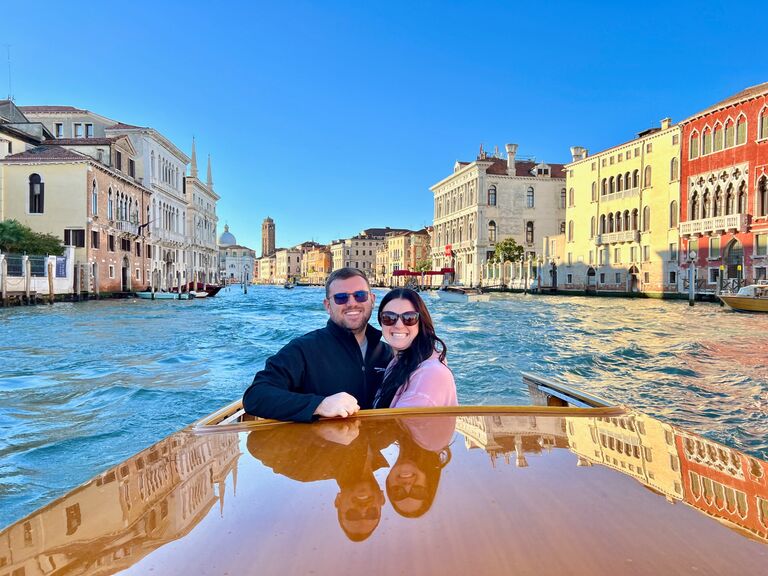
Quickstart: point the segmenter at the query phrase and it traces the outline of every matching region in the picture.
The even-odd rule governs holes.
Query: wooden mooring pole
[[[7,287],[7,261],[4,257],[0,263],[0,294],[3,307],[4,306],[8,306]]]
[[[51,305],[54,303],[54,268],[53,264],[49,259],[48,266],[48,280],[49,296],[48,300]]]

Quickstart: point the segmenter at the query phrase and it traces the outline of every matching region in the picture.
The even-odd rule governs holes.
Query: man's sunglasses
[[[410,498],[422,501],[427,500],[429,496],[429,492],[425,486],[413,485],[408,491],[402,486],[393,486],[389,491],[390,499],[397,502],[401,501],[407,498]]]
[[[402,320],[403,325],[408,327],[415,326],[419,320],[419,313],[415,311],[410,311],[400,314],[390,311],[385,311],[380,314],[380,323],[384,326],[393,326],[397,323],[398,319]]]
[[[360,512],[357,508],[353,508],[350,509],[345,512],[344,516],[347,521],[372,520],[377,520],[380,516],[380,512],[379,508],[375,507],[368,507],[364,512]]]
[[[342,305],[346,304],[349,300],[350,296],[352,296],[356,302],[361,303],[368,301],[369,297],[369,291],[360,290],[352,293],[337,293],[332,296],[334,301],[338,305]]]

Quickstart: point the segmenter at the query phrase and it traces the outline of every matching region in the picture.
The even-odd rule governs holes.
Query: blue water
[[[326,323],[320,288],[253,287],[246,296],[237,287],[224,290],[214,299],[191,301],[104,301],[0,310],[0,527],[5,526],[163,437],[241,396],[256,370],[287,340]],[[763,458],[768,456],[768,315],[736,314],[714,305],[637,299],[504,295],[489,303],[445,304],[429,293],[426,297],[440,336],[446,341],[462,404],[529,404],[519,372],[528,371],[570,383]]]

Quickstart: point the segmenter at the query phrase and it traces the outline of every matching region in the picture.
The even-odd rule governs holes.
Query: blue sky
[[[397,1],[379,2],[305,1],[257,2],[247,3],[175,2],[83,3],[36,2],[34,12],[18,1],[3,7],[0,45],[11,44],[12,89],[17,105],[57,104],[81,107],[129,123],[155,127],[188,153],[195,135],[200,159],[211,153],[221,231],[227,222],[239,242],[260,250],[260,222],[267,216],[274,218],[279,247],[311,239],[324,242],[378,226],[419,228],[432,222],[431,185],[450,174],[455,160],[473,160],[482,142],[487,150],[518,142],[519,154],[550,162],[568,162],[570,145],[582,145],[595,152],[622,142],[669,115],[675,122],[741,89],[768,80],[764,8],[761,3],[642,2],[638,3]],[[7,93],[7,52],[0,51],[0,98]]]

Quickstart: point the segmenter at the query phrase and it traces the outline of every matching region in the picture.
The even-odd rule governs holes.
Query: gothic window
[[[606,233],[606,216],[601,214],[600,219],[600,233],[602,234]]]
[[[496,188],[495,186],[491,186],[488,190],[488,205],[491,206],[495,206],[497,202],[497,193]]]
[[[619,174],[617,178],[617,191],[622,191],[624,187],[623,184],[624,184],[623,179],[623,175],[621,174]]]
[[[634,230],[638,230],[638,226],[639,212],[636,208],[632,211],[631,218],[631,229]]]
[[[107,217],[109,220],[113,220],[113,193],[111,188],[109,188],[108,193],[107,213]]]
[[[609,179],[609,193],[612,194],[616,191],[615,184],[615,179],[612,175]]]
[[[723,149],[723,130],[721,124],[716,124],[714,128],[713,135],[713,149],[715,153]]]
[[[742,182],[739,188],[738,201],[738,213],[743,214],[747,211],[747,206],[746,183]]]
[[[703,130],[702,137],[702,155],[706,155],[712,153],[712,142],[711,131],[708,126]]]
[[[624,213],[624,224],[623,226],[624,230],[630,230],[630,223],[631,225],[630,218],[630,214],[628,209]]]
[[[694,131],[690,136],[689,151],[689,158],[692,159],[698,158],[699,154],[699,137],[698,133]]]
[[[725,133],[724,144],[725,148],[733,147],[735,143],[735,134],[734,123],[731,119],[727,119],[725,125]]]
[[[694,192],[691,198],[690,205],[690,220],[695,220],[699,219],[699,201],[698,192]]]
[[[763,176],[758,183],[758,209],[757,216],[768,216],[768,177]]]
[[[98,203],[97,188],[97,184],[96,180],[93,180],[92,185],[91,208],[93,216],[98,214]]]
[[[759,119],[759,138],[762,139],[768,138],[768,108],[763,108],[760,114]]]
[[[607,221],[608,223],[608,232],[612,234],[615,230],[614,223],[614,217],[613,213],[609,213]]]
[[[569,193],[569,206],[573,207],[574,205],[574,189],[572,188],[570,188]]]
[[[741,115],[737,120],[736,125],[736,145],[740,145],[746,143],[747,133],[747,121],[745,116]]]
[[[526,224],[526,242],[530,244],[534,243],[534,222],[529,220]]]
[[[607,179],[603,178],[601,184],[601,195],[605,195],[608,193],[607,190]]]
[[[533,187],[528,187],[527,192],[526,200],[526,204],[528,208],[534,208],[535,203],[535,199],[534,194],[535,194],[534,189]]]
[[[616,232],[618,232],[622,231],[622,219],[621,214],[622,213],[618,212],[615,215],[615,228]]]
[[[633,173],[633,188],[638,188],[640,185],[640,181],[639,170],[635,170]]]
[[[488,224],[488,234],[489,242],[491,243],[495,243],[496,241],[497,233],[497,229],[495,221],[491,220]]]
[[[726,202],[725,215],[735,214],[735,196],[732,183],[731,185],[730,183],[726,191]]]
[[[712,206],[712,216],[716,217],[722,214],[722,192],[720,187],[718,186],[715,190]]]
[[[624,177],[625,187],[626,189],[630,189],[633,188],[632,183],[631,173],[627,172]]]
[[[590,238],[594,238],[596,230],[595,231],[596,225],[595,216],[592,216],[591,219],[590,234]]]
[[[29,213],[37,213],[42,214],[44,211],[44,184],[39,174],[34,173],[29,176]]]
[[[669,224],[669,228],[673,228],[677,227],[678,223],[678,206],[677,201],[673,201],[670,203]]]
[[[711,200],[709,191],[705,189],[702,195],[702,218],[711,218]]]
[[[679,179],[679,160],[674,156],[670,162],[670,181],[675,181]]]
[[[650,187],[652,184],[652,172],[650,164],[649,166],[646,166],[644,174],[644,187]]]
[[[592,186],[592,194],[591,198],[593,202],[598,200],[597,199],[597,183],[593,181]],[[563,206],[561,207],[564,207],[564,196],[563,199]]]

